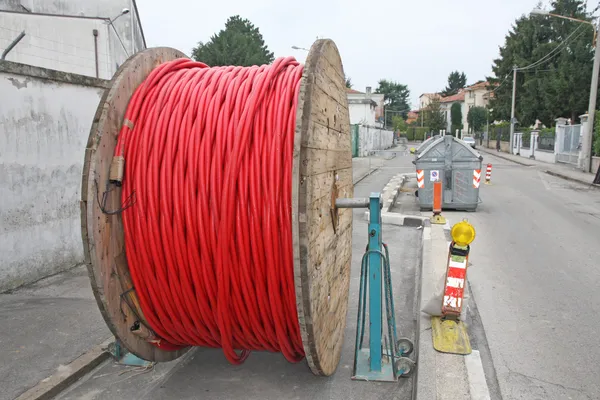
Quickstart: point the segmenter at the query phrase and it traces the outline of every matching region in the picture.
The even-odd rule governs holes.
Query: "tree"
[[[248,20],[237,15],[229,18],[225,25],[225,29],[214,35],[210,39],[207,43],[199,42],[197,47],[192,50],[192,56],[195,60],[203,62],[211,66],[221,66],[225,65],[246,66],[269,64],[274,61],[274,54],[269,51],[258,28],[257,28]]]
[[[384,94],[384,105],[386,110],[392,111],[396,111],[396,113],[390,112],[387,115],[385,123],[386,126],[392,124],[392,115],[401,115],[403,119],[406,119],[407,115],[410,110],[410,106],[408,101],[410,94],[410,92],[407,86],[399,83],[383,79],[378,82],[378,86],[375,91],[375,93]]]
[[[439,98],[435,97],[431,101],[425,110],[425,115],[424,117],[425,121],[425,125],[429,127],[435,134],[446,127],[445,116],[441,109],[441,104]]]
[[[442,92],[443,97],[450,96],[456,94],[461,89],[465,87],[466,85],[467,78],[464,72],[454,71],[449,74],[448,79],[448,84],[446,88]]]
[[[394,131],[399,132],[405,132],[407,128],[407,125],[405,121],[400,115],[397,115],[392,117],[392,122]]]
[[[462,111],[462,107],[460,103],[453,103],[450,110],[451,114],[451,123],[452,135],[454,135],[457,129],[461,129],[463,128],[462,119],[463,121]]]
[[[517,20],[507,35],[504,44],[500,49],[500,57],[494,61],[492,68],[495,76],[487,79],[495,90],[490,107],[494,109],[493,119],[510,121],[512,90],[512,74],[513,66],[526,69],[518,70],[516,85],[516,118],[522,126],[529,126],[538,119],[548,126],[552,125],[557,117],[569,117],[574,121],[587,110],[593,55],[592,43],[593,31],[587,24],[578,24],[556,18],[541,18],[537,16],[523,16]],[[591,20],[591,16],[586,10],[584,0],[553,0],[550,12],[579,19]]]
[[[486,124],[487,120],[487,110],[483,107],[472,107],[469,111],[467,115],[467,121],[473,132],[481,132],[482,127]]]
[[[351,83],[351,78],[349,77],[347,78],[346,78],[345,82],[346,88],[347,88],[351,89],[353,86],[352,81]]]

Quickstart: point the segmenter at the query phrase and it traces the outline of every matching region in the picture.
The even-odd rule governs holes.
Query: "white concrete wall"
[[[390,148],[393,144],[394,133],[395,132],[361,125],[359,128],[359,156],[362,157],[368,156],[370,151],[379,150],[384,150]]]
[[[538,149],[538,143],[533,141],[533,137],[530,141],[530,147],[526,148],[521,145],[519,153],[521,157],[525,158],[529,158],[533,153],[536,160],[549,163],[556,163],[556,157],[555,152],[544,150]],[[514,144],[514,153],[516,154],[518,147],[518,145],[515,139]],[[535,150],[532,148],[535,144]],[[520,136],[516,135],[515,138]]]
[[[598,169],[600,166],[600,157],[595,157],[595,155],[592,159],[591,163],[592,167],[591,171],[595,174]]]
[[[18,36],[21,31],[25,31],[26,35],[11,51],[7,56],[6,60],[34,66],[95,77],[95,55],[93,29],[98,30],[98,48],[99,78],[110,79],[116,70],[116,61],[123,62],[126,58],[117,47],[117,57],[111,57],[111,33],[108,26],[104,21],[96,19],[70,18],[30,14],[0,12],[0,48],[4,49]]]
[[[0,48],[5,48],[21,31],[25,30],[26,36],[9,54],[7,60],[95,77],[95,58],[93,28],[99,31],[98,44],[99,48],[100,78],[109,79],[123,62],[131,55],[146,48],[139,17],[133,0],[104,0],[100,1],[78,0],[21,0],[21,4],[29,9],[32,13],[26,13],[22,7],[11,0],[0,0],[0,10],[14,12],[0,12]],[[125,7],[131,11],[117,18],[113,23],[114,29],[105,21],[119,15]]]
[[[375,118],[376,112],[375,107],[369,104],[349,104],[350,124],[360,124],[372,126],[375,126]]]
[[[536,148],[535,153],[535,159],[541,161],[549,163],[556,163],[556,157],[554,152],[552,152],[545,150],[540,150]]]
[[[93,118],[104,89],[100,87],[105,82],[80,76],[81,84],[64,82],[78,82],[78,76],[71,75],[64,81],[8,72],[6,66],[11,63],[0,63],[0,166],[0,191],[2,198],[0,205],[0,291],[16,287],[71,267],[83,261],[79,207],[81,180],[84,152]],[[84,86],[91,83],[97,86]],[[35,68],[21,66],[30,70]]]

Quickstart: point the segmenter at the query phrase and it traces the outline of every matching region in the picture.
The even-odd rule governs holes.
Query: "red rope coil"
[[[157,66],[135,92],[124,116],[133,123],[123,125],[114,154],[125,158],[125,170],[122,183],[122,200],[135,198],[135,204],[123,211],[126,252],[130,272],[143,314],[150,327],[161,339],[155,344],[165,350],[175,350],[188,345],[222,348],[227,359],[234,364],[242,363],[251,350],[281,351],[287,360],[295,363],[305,357],[297,314],[294,282],[291,214],[293,146],[298,96],[303,67],[293,58],[282,58],[267,66],[209,68],[204,64],[186,59],[180,59]]]

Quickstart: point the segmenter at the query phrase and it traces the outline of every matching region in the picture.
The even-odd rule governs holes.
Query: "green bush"
[[[596,115],[594,127],[593,140],[593,146],[592,150],[593,156],[600,156],[600,111],[596,111]]]
[[[510,125],[506,125],[500,124],[493,127],[494,128],[490,127],[490,140],[492,141],[496,141],[498,136],[500,136],[500,140],[503,141],[509,141],[510,139]]]
[[[406,136],[409,141],[413,141],[415,140],[420,141],[424,140],[425,136],[425,133],[429,131],[429,127],[408,127],[406,132]]]
[[[422,141],[425,139],[425,135],[429,128],[425,127],[418,127],[415,129],[415,133],[414,140],[418,140]]]

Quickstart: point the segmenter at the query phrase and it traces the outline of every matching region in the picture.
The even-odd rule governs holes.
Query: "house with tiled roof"
[[[443,97],[440,100],[440,107],[441,111],[445,114],[446,120],[446,130],[449,134],[452,130],[451,121],[451,109],[453,104],[457,103],[461,105],[461,109],[463,121],[463,127],[466,123],[466,117],[465,96],[465,92],[461,89],[457,94],[449,96]]]
[[[382,127],[383,117],[384,95],[380,94],[372,93],[371,87],[366,87],[366,91],[362,92],[348,87],[346,91],[347,95],[350,119],[350,124],[358,124],[375,127]]]

